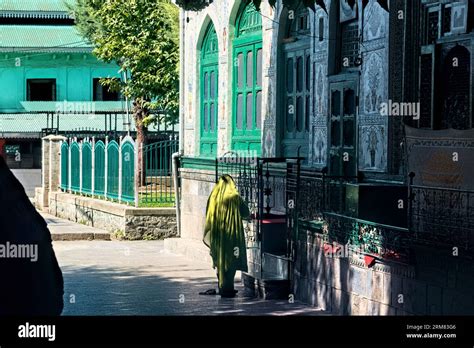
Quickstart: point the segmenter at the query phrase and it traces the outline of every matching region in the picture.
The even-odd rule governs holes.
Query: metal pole
[[[81,142],[79,144],[79,157],[80,155],[79,161],[80,165],[79,166],[79,174],[80,180],[79,191],[82,195],[83,191],[83,178],[82,174],[83,166],[83,140],[81,140]]]
[[[119,177],[118,190],[118,198],[119,202],[122,202],[122,165],[123,167],[122,158],[122,137],[120,137],[119,142],[119,174],[118,172]]]
[[[182,236],[181,235],[181,212],[180,205],[181,201],[180,197],[179,178],[180,155],[179,152],[175,152],[172,156],[173,170],[173,177],[175,192],[176,217],[177,219],[178,237]]]
[[[126,113],[127,121],[125,129],[127,131],[127,135],[130,135],[130,128],[131,122],[130,118],[129,105],[129,100],[127,96],[125,96],[126,109]],[[123,73],[123,75],[124,83],[127,84],[128,78],[126,69]]]
[[[104,157],[105,161],[104,166],[104,198],[107,199],[107,188],[108,180],[107,176],[108,168],[108,136],[106,136],[105,140]]]
[[[92,138],[91,163],[91,191],[92,197],[94,197],[95,185],[95,137]]]
[[[263,195],[263,159],[258,162],[258,208],[257,227],[258,231],[257,232],[257,240],[259,241],[260,245],[260,278],[263,279],[263,236],[262,232],[263,206],[264,202],[263,201],[264,196]]]
[[[69,137],[68,155],[68,190],[70,194],[71,192],[71,183],[72,179],[71,168],[72,168],[71,164],[72,160],[71,155],[71,151],[72,139],[70,138]]]
[[[180,60],[181,64],[180,65],[180,115],[179,146],[179,151],[182,156],[184,153],[184,134],[185,112],[185,81],[186,53],[185,55],[186,39],[185,31],[186,23],[186,11],[182,10],[180,11],[181,21],[182,24],[180,30],[181,30]]]
[[[135,207],[139,208],[139,194],[138,175],[138,149],[136,141],[132,144],[134,144],[134,150],[135,154],[134,159],[135,159],[134,164],[135,162],[134,175],[134,189],[135,187],[134,193],[135,203]]]
[[[145,158],[144,160],[143,146],[143,142],[142,142],[138,145],[140,146],[139,151],[139,155],[140,153],[141,159],[140,168],[137,167],[138,170],[140,174],[140,179],[139,186],[143,184],[141,183],[144,183],[144,169],[143,171],[144,164]],[[146,182],[145,185],[146,187]]]

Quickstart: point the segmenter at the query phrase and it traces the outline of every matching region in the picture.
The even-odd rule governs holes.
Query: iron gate
[[[231,151],[216,159],[215,167],[216,183],[221,175],[227,174],[233,177],[240,195],[247,202],[251,215],[249,220],[244,222],[244,230],[246,236],[249,266],[249,273],[256,278],[263,279],[289,279],[293,252],[295,230],[293,220],[298,195],[300,168],[302,158],[266,158],[242,156],[235,152]],[[293,201],[289,206],[288,201]]]
[[[142,173],[141,185],[139,191],[139,202],[141,206],[148,206],[152,207],[159,206],[171,206],[175,203],[176,193],[176,188],[174,187],[172,169],[172,157],[173,153],[177,152],[179,146],[178,139],[172,138],[170,140],[160,141],[147,145],[142,148],[143,154],[143,161],[144,169]]]

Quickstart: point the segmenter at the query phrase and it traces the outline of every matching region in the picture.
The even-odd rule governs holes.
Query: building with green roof
[[[91,44],[85,41],[76,30],[73,19],[69,14],[66,0],[0,0],[0,89],[0,155],[6,156],[11,167],[30,168],[39,168],[41,161],[41,138],[50,128],[61,133],[87,128],[105,129],[104,114],[111,113],[124,113],[125,104],[119,94],[108,90],[99,83],[100,78],[121,78],[118,66],[101,62],[93,56]],[[120,114],[117,126],[118,130],[124,128],[129,119]],[[19,151],[21,160],[16,162],[13,155]]]
[[[0,10],[2,16],[13,15],[19,15],[20,18],[27,18],[28,16],[36,18],[42,16],[57,15],[51,18],[62,18],[69,19],[68,10],[68,4],[72,1],[60,0],[2,0],[0,3]]]

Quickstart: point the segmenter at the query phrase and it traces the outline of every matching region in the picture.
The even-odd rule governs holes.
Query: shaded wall
[[[340,315],[472,315],[474,311],[474,270],[470,260],[461,256],[454,256],[448,252],[444,253],[433,249],[412,249],[413,259],[407,264],[378,261],[371,268],[367,267],[362,255],[353,255],[347,258],[329,257],[325,255],[320,233],[308,231],[300,231],[294,268],[293,291],[297,299]]]

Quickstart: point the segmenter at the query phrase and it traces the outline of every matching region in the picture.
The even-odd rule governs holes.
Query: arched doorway
[[[261,151],[262,94],[262,33],[261,14],[257,11],[253,3],[245,4],[240,8],[235,27],[235,37],[233,40],[233,74],[232,91],[233,95],[232,128],[232,149],[240,151],[254,151],[259,155]]]
[[[218,57],[219,51],[217,34],[211,21],[208,26],[202,43],[200,57],[200,116],[200,155],[206,157],[213,157],[217,155],[218,111]]]

